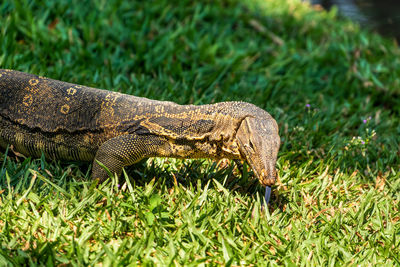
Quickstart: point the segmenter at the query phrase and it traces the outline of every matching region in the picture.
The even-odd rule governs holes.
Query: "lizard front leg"
[[[144,158],[155,156],[160,149],[162,149],[167,142],[164,137],[153,135],[147,135],[128,134],[124,135],[121,135],[104,142],[97,151],[93,164],[92,177],[99,180],[101,182],[108,178],[108,173],[96,162],[98,161],[108,168],[111,173],[120,176],[123,167],[129,166],[139,161]]]

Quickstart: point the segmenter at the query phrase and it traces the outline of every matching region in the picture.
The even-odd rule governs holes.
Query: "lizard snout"
[[[262,169],[260,175],[259,179],[260,183],[264,186],[270,186],[274,184],[276,180],[277,174],[275,168],[270,171],[266,171],[265,169]]]

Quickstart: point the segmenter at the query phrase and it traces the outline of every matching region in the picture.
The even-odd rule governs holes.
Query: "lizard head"
[[[252,169],[255,175],[263,186],[269,186],[275,183],[276,175],[277,175],[275,165],[280,144],[280,140],[277,123],[271,117],[265,118],[246,117],[242,122],[237,132],[236,137],[239,146],[239,150],[244,160],[246,160]]]

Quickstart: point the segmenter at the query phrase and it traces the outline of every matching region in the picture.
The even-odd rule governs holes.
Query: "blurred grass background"
[[[235,100],[247,101],[266,109],[278,121],[282,142],[278,163],[280,180],[277,184],[270,208],[265,212],[259,211],[263,191],[246,171],[242,176],[230,161],[153,159],[128,169],[124,184],[118,186],[114,181],[98,186],[89,179],[90,165],[74,162],[52,162],[15,156],[3,150],[0,163],[0,265],[140,265],[312,265],[399,265],[400,216],[399,211],[400,180],[399,175],[400,51],[396,42],[362,30],[354,23],[338,19],[334,10],[325,12],[295,0],[231,0],[209,1],[169,0],[145,1],[9,0],[0,3],[0,67],[34,73],[52,78],[154,99],[174,101],[181,104],[203,104]]]

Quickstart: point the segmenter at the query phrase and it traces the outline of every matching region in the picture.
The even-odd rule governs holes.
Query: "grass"
[[[340,265],[400,265],[400,162],[399,158],[400,110],[400,50],[394,41],[360,29],[356,24],[337,18],[335,11],[325,12],[298,1],[260,0],[191,1],[187,0],[129,1],[111,0],[105,1],[51,0],[9,0],[0,3],[0,67],[20,70],[71,82],[155,99],[170,100],[183,104],[202,104],[233,100],[248,101],[268,110],[279,123],[282,142],[278,163],[280,180],[276,185],[269,209],[261,211],[262,189],[246,170],[243,177],[230,161],[151,159],[126,170],[120,186],[114,178],[100,186],[89,179],[90,165],[74,162],[51,162],[43,158],[33,159],[3,151],[0,162],[0,265],[16,266],[25,265],[163,265],[284,265],[289,266]]]

